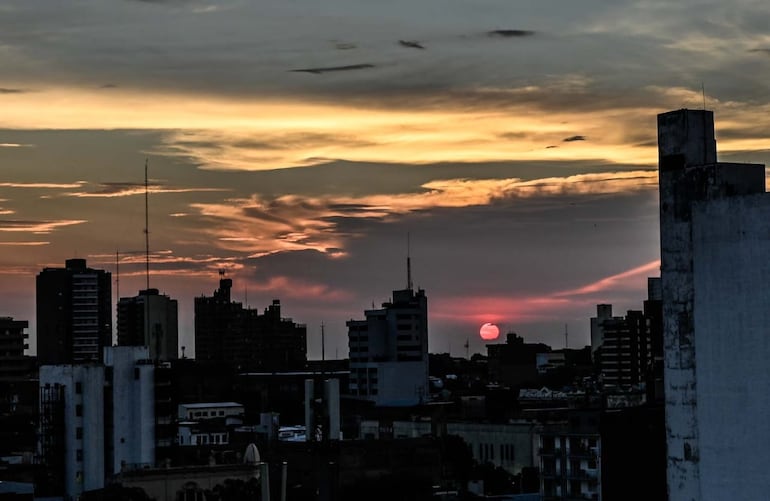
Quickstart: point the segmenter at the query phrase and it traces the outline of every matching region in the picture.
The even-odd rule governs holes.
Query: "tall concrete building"
[[[415,291],[411,288],[393,291],[392,301],[384,303],[381,309],[364,310],[365,320],[348,320],[350,381],[349,386],[351,395],[374,402],[379,406],[404,406],[415,405],[425,401],[429,395],[428,378],[428,331],[427,298],[422,288]]]
[[[712,111],[683,109],[658,115],[662,300],[669,499],[673,501],[740,499],[766,499],[770,486],[767,464],[770,460],[770,418],[770,372],[767,365],[770,355],[770,289],[770,196],[765,193],[765,169],[763,165],[717,162]]]
[[[303,369],[307,359],[306,326],[281,316],[281,305],[279,300],[273,300],[271,305],[267,307],[261,316],[257,309],[244,308],[242,304],[231,300],[232,279],[222,278],[218,288],[211,297],[201,296],[195,298],[195,339],[196,361],[232,364],[241,370],[262,371],[281,371]]]
[[[44,365],[40,369],[40,453],[55,494],[62,495],[67,499],[76,499],[84,492],[102,488],[109,477],[122,471],[155,465],[155,431],[154,366],[148,355],[148,347],[110,347],[105,349],[104,363]]]
[[[117,340],[119,346],[148,346],[150,358],[157,361],[166,361],[178,359],[178,304],[176,300],[159,293],[158,289],[141,290],[137,296],[121,298],[118,303],[117,316]]]
[[[88,268],[85,259],[70,259],[65,262],[65,268],[46,268],[36,276],[37,341],[38,359],[40,364],[75,364],[102,360],[103,347],[112,346],[112,321],[111,274],[103,270]]]

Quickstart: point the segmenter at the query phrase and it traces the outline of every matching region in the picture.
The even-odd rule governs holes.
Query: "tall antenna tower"
[[[411,271],[410,248],[410,235],[408,232],[407,237],[407,287],[409,290],[413,290],[413,285]]]
[[[116,250],[116,294],[119,301],[120,298],[120,278],[119,257],[119,250]]]
[[[322,357],[322,361],[325,361],[325,327],[323,321],[321,324],[321,331]]]
[[[565,338],[565,349],[569,348],[568,347],[568,326],[565,322],[565,334],[564,332]]]
[[[146,270],[146,288],[149,292],[150,286],[150,274],[149,267],[150,263],[149,230],[149,205],[148,196],[149,192],[148,185],[148,160],[146,157],[145,164],[145,239]]]

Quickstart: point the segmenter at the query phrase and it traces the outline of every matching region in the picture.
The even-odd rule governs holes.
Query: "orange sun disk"
[[[486,341],[489,341],[497,339],[499,335],[499,328],[495,325],[491,323],[486,323],[481,326],[479,334],[482,339]]]

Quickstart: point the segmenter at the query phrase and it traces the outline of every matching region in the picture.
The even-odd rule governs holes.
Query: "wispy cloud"
[[[32,189],[69,189],[78,188],[85,184],[85,181],[80,181],[73,183],[50,183],[28,182],[0,182],[0,187],[9,188],[19,188],[23,189],[27,188]]]
[[[344,249],[343,240],[351,236],[340,230],[339,222],[346,219],[376,219],[385,221],[414,212],[442,208],[457,208],[488,205],[498,200],[579,195],[621,194],[656,189],[658,174],[654,171],[626,171],[597,174],[584,174],[560,178],[550,178],[524,181],[520,179],[453,179],[433,181],[423,184],[419,192],[355,197],[334,195],[315,197],[284,195],[271,199],[254,195],[247,199],[235,199],[222,203],[209,204],[197,203],[190,207],[207,222],[206,231],[216,238],[215,244],[225,249],[248,253],[256,257],[278,252],[310,249],[329,254],[329,249]]]
[[[168,193],[216,192],[217,191],[228,191],[230,190],[215,188],[179,188],[167,187],[157,184],[149,185],[145,188],[144,183],[118,182],[107,182],[105,183],[99,183],[94,191],[85,191],[65,193],[63,196],[67,196],[83,198],[109,198],[130,196],[137,195],[143,195],[146,191],[153,194]]]
[[[639,284],[643,278],[652,275],[657,276],[660,272],[660,260],[656,260],[626,271],[613,275],[575,289],[558,292],[555,296],[560,297],[579,296],[611,291],[624,288],[637,289]]]
[[[39,246],[48,245],[51,243],[47,241],[6,241],[4,242],[0,242],[0,246]]]
[[[0,148],[22,148],[33,147],[36,145],[31,144],[15,143],[0,143]]]
[[[57,229],[64,227],[85,223],[85,220],[71,220],[49,221],[17,220],[0,220],[0,232],[25,232],[37,234],[47,234]]]

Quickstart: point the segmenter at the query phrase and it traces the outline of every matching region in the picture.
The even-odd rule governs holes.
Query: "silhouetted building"
[[[424,290],[406,289],[393,291],[392,302],[383,303],[382,309],[365,310],[365,320],[349,320],[346,324],[349,330],[348,334],[350,370],[349,391],[351,395],[374,402],[379,406],[415,405],[428,399],[429,393],[428,366],[428,328],[427,299]]]
[[[27,320],[15,320],[11,317],[0,317],[0,382],[22,379],[30,375],[33,358],[24,355],[29,346],[26,341],[29,336],[26,330],[29,324]]]
[[[281,304],[276,298],[261,316],[256,309],[244,308],[241,303],[231,301],[230,294],[233,280],[224,278],[220,282],[220,286],[211,297],[202,296],[195,298],[195,338],[196,360],[206,362],[227,363],[241,370],[266,370],[279,371],[303,368],[306,361],[306,327],[281,316]]]
[[[606,304],[597,305],[597,316],[591,318],[592,350],[594,362],[600,373],[602,382],[605,388],[623,388],[640,387],[644,384],[651,384],[648,393],[654,399],[656,380],[658,385],[662,384],[662,326],[660,294],[660,278],[648,278],[648,299],[644,301],[643,311],[628,310],[625,317],[612,316],[612,305]]]
[[[166,361],[178,358],[178,302],[166,295],[160,295],[158,289],[141,290],[137,296],[121,298],[118,303],[117,320],[117,340],[119,346],[148,346],[150,358],[154,360]]]
[[[81,363],[95,361],[101,361],[103,348],[112,345],[111,273],[102,270],[87,268],[85,259],[68,259],[64,268],[46,268],[37,275],[36,290],[38,360],[41,365]]]
[[[770,385],[768,327],[770,323],[770,237],[770,196],[766,195],[764,165],[717,162],[712,111],[683,109],[658,115],[661,269],[664,339],[664,372],[668,466],[669,501],[692,500],[765,499],[770,489],[766,466],[770,461],[770,428],[767,417],[770,410]]]
[[[538,354],[549,354],[552,350],[550,346],[540,343],[525,343],[523,338],[512,332],[507,334],[505,343],[487,344],[489,380],[510,386],[518,386],[524,384],[535,384],[538,377]],[[553,356],[552,362],[557,363],[559,358],[564,362],[564,356]],[[541,361],[551,359],[547,356],[542,356]]]

